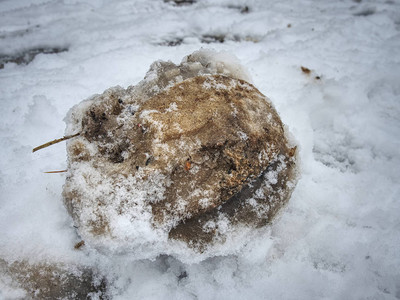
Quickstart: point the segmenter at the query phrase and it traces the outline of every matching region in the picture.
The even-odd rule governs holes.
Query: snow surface
[[[400,299],[400,69],[400,2],[395,0],[329,1],[282,1],[200,0],[192,5],[179,6],[159,0],[123,1],[51,1],[5,0],[0,3],[0,63],[5,65],[0,71],[1,118],[0,123],[1,155],[0,164],[0,258],[10,262],[17,260],[44,261],[93,266],[102,271],[110,283],[110,294],[115,299]],[[226,51],[235,54],[248,70],[255,86],[270,98],[300,145],[302,176],[287,207],[272,225],[254,233],[254,238],[233,255],[213,257],[201,262],[183,263],[173,257],[162,255],[154,260],[138,260],[131,256],[104,256],[87,245],[76,251],[73,245],[80,240],[62,203],[61,192],[66,175],[42,173],[66,168],[65,144],[58,144],[35,153],[31,152],[33,147],[64,135],[65,126],[63,119],[69,109],[83,99],[117,85],[124,87],[137,83],[143,78],[151,63],[159,59],[180,62],[180,58],[202,47]],[[6,276],[0,276],[0,298],[18,298],[24,293]],[[28,65],[5,62],[31,49],[60,49],[52,54],[38,53]],[[310,73],[302,72],[301,66],[308,68]]]

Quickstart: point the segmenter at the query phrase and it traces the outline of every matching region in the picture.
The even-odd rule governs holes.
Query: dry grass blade
[[[68,136],[64,136],[63,138],[53,140],[53,141],[48,142],[44,144],[34,148],[32,151],[33,152],[35,152],[39,150],[50,146],[57,143],[67,140],[80,135],[80,133],[79,133],[72,135]]]
[[[67,170],[60,170],[58,171],[48,171],[43,173],[63,173],[69,171]]]

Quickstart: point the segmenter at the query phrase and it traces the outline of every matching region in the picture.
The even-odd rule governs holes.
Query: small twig
[[[53,140],[53,141],[48,142],[33,149],[32,152],[35,152],[39,150],[50,146],[57,143],[67,140],[80,135],[80,133],[79,133],[72,135],[68,136],[64,136],[63,138]]]
[[[48,171],[43,173],[63,173],[69,171],[67,170],[60,170],[58,171]]]

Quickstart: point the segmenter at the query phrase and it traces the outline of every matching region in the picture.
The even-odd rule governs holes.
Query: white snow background
[[[0,72],[0,258],[8,261],[27,260],[33,263],[46,261],[97,267],[108,279],[111,299],[400,299],[400,4],[398,0],[284,1],[198,0],[195,4],[179,6],[159,0],[119,1],[36,0],[1,0],[0,5],[0,62],[4,65]],[[64,135],[65,124],[62,120],[71,106],[116,84],[125,88],[140,81],[153,61],[160,59],[179,63],[183,57],[202,47],[228,51],[237,56],[248,70],[256,87],[272,100],[281,117],[299,143],[302,175],[288,205],[271,226],[267,227],[235,254],[212,257],[200,262],[184,263],[172,257],[161,255],[153,260],[138,260],[131,256],[105,257],[87,245],[78,251],[73,245],[80,240],[63,205],[61,194],[66,174],[46,174],[42,172],[66,169],[65,143],[61,143],[34,153],[31,148]],[[27,64],[17,64],[9,61],[28,50],[40,48],[66,50],[58,53],[39,53]],[[8,280],[0,280],[0,298],[11,299],[21,295]],[[301,66],[310,68],[311,74],[302,73]]]

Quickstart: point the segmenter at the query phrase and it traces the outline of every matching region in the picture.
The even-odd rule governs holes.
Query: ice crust
[[[288,141],[282,124],[270,101],[245,80],[249,80],[249,76],[236,58],[229,54],[205,50],[199,50],[185,57],[179,66],[169,62],[158,61],[152,64],[143,81],[125,90],[119,87],[110,88],[100,95],[96,95],[73,107],[67,115],[67,135],[81,134],[67,142],[68,162],[68,172],[63,194],[67,208],[73,217],[80,236],[89,244],[105,253],[132,253],[138,258],[154,258],[161,254],[170,254],[182,259],[191,256],[191,261],[213,256],[229,236],[236,236],[235,246],[224,254],[233,253],[244,244],[249,230],[270,222],[280,207],[286,203],[297,180],[295,161],[296,147]],[[259,187],[253,198],[253,185]]]

